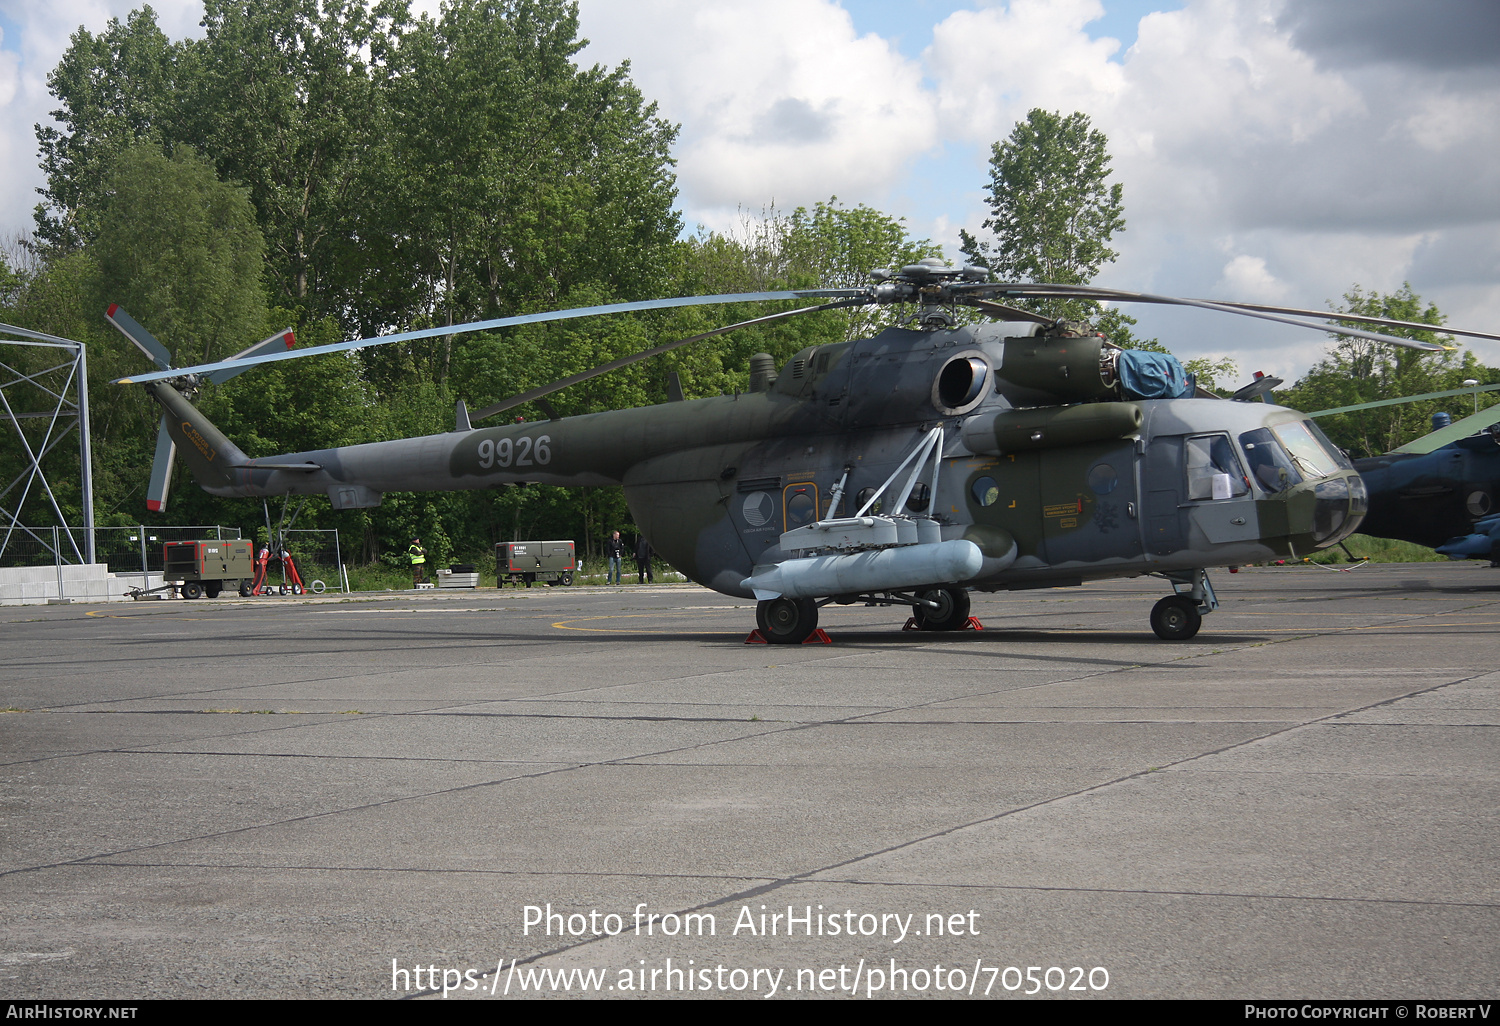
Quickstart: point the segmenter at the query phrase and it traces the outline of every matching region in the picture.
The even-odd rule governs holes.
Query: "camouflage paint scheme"
[[[1302,554],[1333,544],[1355,529],[1363,511],[1363,488],[1347,461],[1327,475],[1270,491],[1238,466],[1245,494],[1216,500],[1190,499],[1183,457],[1188,438],[1223,434],[1244,463],[1243,432],[1306,420],[1301,413],[1265,404],[1203,399],[1122,401],[1101,360],[1108,354],[1098,337],[1040,333],[1034,324],[1002,322],[961,327],[889,328],[873,338],[806,349],[743,394],[255,459],[245,456],[167,383],[145,385],[168,412],[168,429],[198,482],[212,494],[237,497],[326,494],[336,508],[374,506],[386,491],[478,489],[533,482],[567,486],[622,484],[635,521],[659,554],[691,579],[728,595],[751,597],[742,583],[755,566],[781,562],[780,534],[821,517],[854,514],[861,490],[880,486],[934,425],[945,428],[937,495],[914,495],[908,513],[936,517],[944,540],[968,538],[985,558],[980,575],[954,584],[986,590],[1051,586],[1092,579],[1240,564]],[[848,467],[848,484],[838,511],[828,510],[830,492]]]

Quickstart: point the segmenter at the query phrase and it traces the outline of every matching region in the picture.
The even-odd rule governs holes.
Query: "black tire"
[[[528,588],[532,587],[535,582],[536,578],[535,574],[529,573],[523,575],[524,577],[525,586]]]
[[[811,599],[799,599],[780,598],[757,602],[757,622],[762,634],[770,644],[800,644],[817,629],[818,609],[815,601]]]
[[[294,595],[301,595],[305,592],[303,586],[299,584],[293,584],[291,587],[291,593]]]
[[[238,592],[241,598],[247,598],[252,596],[253,588],[252,582],[247,579],[240,579],[238,586]]]
[[[200,583],[195,581],[190,581],[184,583],[181,587],[182,598],[194,600],[200,598],[203,593],[203,589]]]
[[[566,571],[561,574],[560,583],[564,586],[570,586],[573,582],[573,576],[572,572]]]
[[[934,610],[919,605],[913,607],[919,629],[925,631],[954,631],[964,629],[967,624],[971,606],[969,593],[961,587],[949,585],[925,591],[921,597],[939,603],[941,608]]]
[[[1153,608],[1150,620],[1153,631],[1164,641],[1185,641],[1195,636],[1201,627],[1202,617],[1198,610],[1196,602],[1189,597],[1174,595],[1161,599]]]
[[[210,599],[217,598],[221,590],[221,582],[217,581],[204,582],[203,586],[205,596]]]

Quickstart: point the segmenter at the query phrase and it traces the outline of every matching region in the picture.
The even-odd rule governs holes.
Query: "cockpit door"
[[[1211,543],[1218,544],[1257,540],[1260,536],[1256,508],[1244,463],[1228,435],[1217,433],[1186,437],[1183,451],[1186,489],[1186,506],[1189,519]]]

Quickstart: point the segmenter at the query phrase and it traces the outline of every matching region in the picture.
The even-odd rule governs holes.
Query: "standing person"
[[[606,583],[621,584],[621,562],[624,552],[620,531],[616,530],[605,544],[605,553],[608,559]]]
[[[425,581],[425,569],[426,555],[419,538],[413,538],[408,551],[408,555],[412,568],[414,584],[414,589]]]
[[[652,548],[644,535],[638,535],[638,540],[635,549],[635,559],[638,570],[638,583],[642,584],[654,581],[651,564],[651,560],[654,553]]]

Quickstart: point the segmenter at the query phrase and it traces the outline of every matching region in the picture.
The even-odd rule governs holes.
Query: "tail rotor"
[[[169,432],[167,414],[162,414],[147,493],[147,510],[158,513],[165,509],[175,463],[176,445]],[[172,371],[170,351],[145,328],[132,318],[117,304],[111,304],[106,313],[107,319],[163,371]],[[266,354],[280,346],[289,350],[296,344],[292,328],[286,328],[228,358],[235,361]],[[190,376],[185,379],[195,384],[203,380],[218,383],[226,381],[251,368],[247,367],[225,367],[200,377]]]

